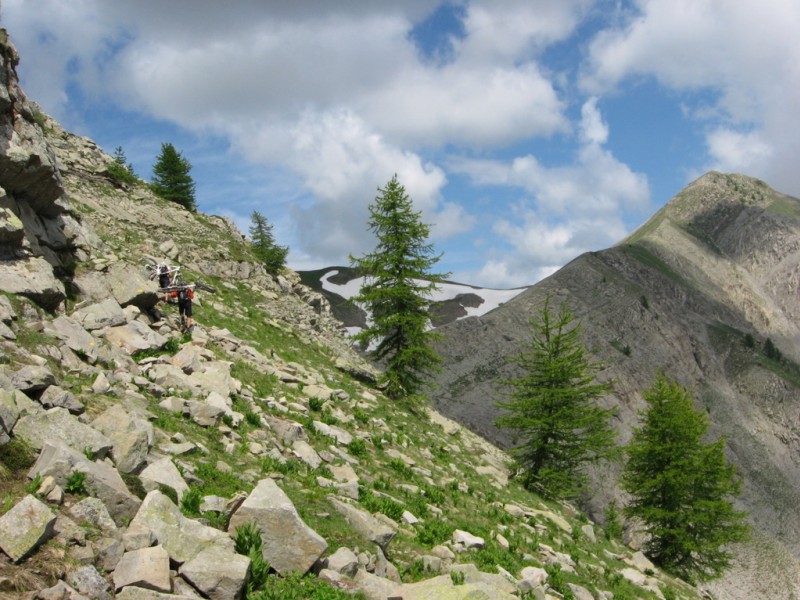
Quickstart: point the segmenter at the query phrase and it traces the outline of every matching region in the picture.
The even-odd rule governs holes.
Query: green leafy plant
[[[460,571],[452,570],[450,572],[450,576],[453,586],[459,586],[464,585],[466,576],[464,572]]]
[[[37,473],[34,477],[25,487],[26,492],[30,494],[35,494],[39,489],[41,487],[42,479],[41,475]]]
[[[87,476],[86,473],[79,471],[72,471],[67,477],[65,482],[64,491],[74,495],[87,495],[86,480]]]
[[[203,495],[197,488],[191,488],[186,492],[185,492],[181,500],[180,505],[183,513],[191,517],[195,517],[200,515],[200,507],[202,503]]]
[[[357,438],[352,440],[350,444],[348,444],[347,449],[348,453],[355,457],[363,457],[368,455],[366,444],[364,440],[360,438]]]
[[[249,594],[265,587],[270,568],[269,564],[264,558],[262,553],[263,543],[260,530],[254,521],[235,528],[234,539],[235,549],[237,553],[247,556],[251,560],[250,571],[250,577],[247,584]]]
[[[455,527],[442,520],[437,519],[423,522],[417,529],[417,540],[425,546],[432,547],[442,543],[451,538]]]
[[[325,403],[324,399],[317,397],[311,397],[309,400],[309,406],[310,410],[317,412],[321,411]]]

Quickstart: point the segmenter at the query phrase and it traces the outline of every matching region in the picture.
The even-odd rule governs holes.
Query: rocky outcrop
[[[327,549],[327,542],[304,523],[286,494],[269,478],[260,481],[232,516],[228,528],[233,535],[238,527],[253,523],[258,527],[263,544],[262,554],[265,560],[282,575],[295,572],[305,573],[311,568]]]

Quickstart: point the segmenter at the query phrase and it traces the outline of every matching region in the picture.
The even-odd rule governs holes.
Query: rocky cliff
[[[107,168],[112,159],[90,140],[71,135],[26,99],[16,81],[17,54],[4,34],[0,38],[3,80],[0,84],[0,556],[0,598],[55,599],[326,598],[561,598],[697,598],[696,590],[659,572],[643,557],[566,504],[546,503],[508,480],[505,455],[489,443],[432,410],[424,419],[389,403],[373,385],[374,371],[349,348],[323,297],[303,285],[291,270],[272,278],[258,265],[241,233],[226,219],[190,212],[153,197],[144,182],[121,184]],[[196,296],[194,332],[181,332],[176,307],[164,300],[142,264],[154,260],[179,265],[186,281],[202,281],[217,291]]]
[[[796,509],[800,500],[800,367],[798,282],[800,278],[800,201],[773,190],[761,181],[739,175],[709,173],[688,186],[628,239],[608,250],[582,255],[549,278],[485,316],[452,323],[439,329],[445,336],[439,348],[446,360],[433,401],[444,413],[506,448],[511,442],[507,433],[492,426],[499,413],[494,403],[505,392],[500,382],[516,374],[506,358],[518,351],[519,344],[529,333],[527,322],[549,294],[557,306],[564,302],[582,322],[585,344],[604,366],[601,378],[614,381],[614,394],[601,402],[618,410],[615,425],[620,443],[626,443],[643,407],[642,391],[651,385],[658,370],[688,387],[712,421],[711,435],[726,437],[729,457],[745,481],[740,506],[750,512],[754,530],[754,543],[740,549],[740,562],[723,581],[711,586],[722,598],[800,598],[800,515]],[[617,495],[615,464],[595,474],[595,489],[586,502],[591,514],[601,516],[604,504]]]

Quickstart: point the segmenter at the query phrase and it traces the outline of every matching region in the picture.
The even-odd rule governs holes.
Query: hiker
[[[193,321],[192,316],[193,312],[192,307],[192,302],[194,295],[193,286],[183,286],[177,291],[178,307],[182,326],[185,331],[190,332],[193,330]]]
[[[172,273],[176,270],[169,267],[169,265],[165,263],[160,263],[153,271],[150,277],[151,280],[158,278],[158,283],[160,290],[164,291],[164,302],[169,302],[170,294],[166,289],[172,285]]]

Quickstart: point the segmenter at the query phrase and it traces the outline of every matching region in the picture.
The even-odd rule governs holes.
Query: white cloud
[[[758,132],[742,133],[726,129],[718,129],[707,134],[707,140],[709,147],[709,152],[714,161],[710,166],[711,169],[726,172],[745,172],[755,170],[762,171],[773,158],[773,149],[762,139],[762,135]]]
[[[582,143],[572,165],[545,167],[532,155],[521,156],[506,162],[494,160],[463,160],[452,168],[466,173],[477,183],[485,185],[515,186],[523,189],[527,194],[519,203],[512,218],[498,217],[492,231],[513,249],[505,252],[497,250],[487,260],[480,274],[481,281],[491,277],[491,285],[518,285],[534,283],[537,279],[521,280],[533,273],[542,278],[581,253],[610,246],[621,240],[630,232],[625,224],[625,215],[633,213],[645,216],[650,209],[650,195],[646,177],[633,172],[601,145],[608,138],[608,129],[597,107],[595,98],[591,98],[583,105],[579,136]]]
[[[800,29],[800,4],[793,0],[767,0],[755,3],[730,0],[699,2],[692,0],[638,0],[636,7],[620,27],[601,32],[592,43],[583,82],[585,88],[597,93],[611,89],[630,77],[651,76],[668,88],[690,92],[710,91],[716,99],[710,106],[704,95],[703,104],[689,108],[696,118],[710,121],[706,141],[711,155],[707,168],[733,169],[764,179],[777,188],[796,193],[800,188],[800,172],[796,167],[796,157],[800,151],[800,138],[797,134],[797,108],[800,104],[800,68],[797,61],[797,33]]]

